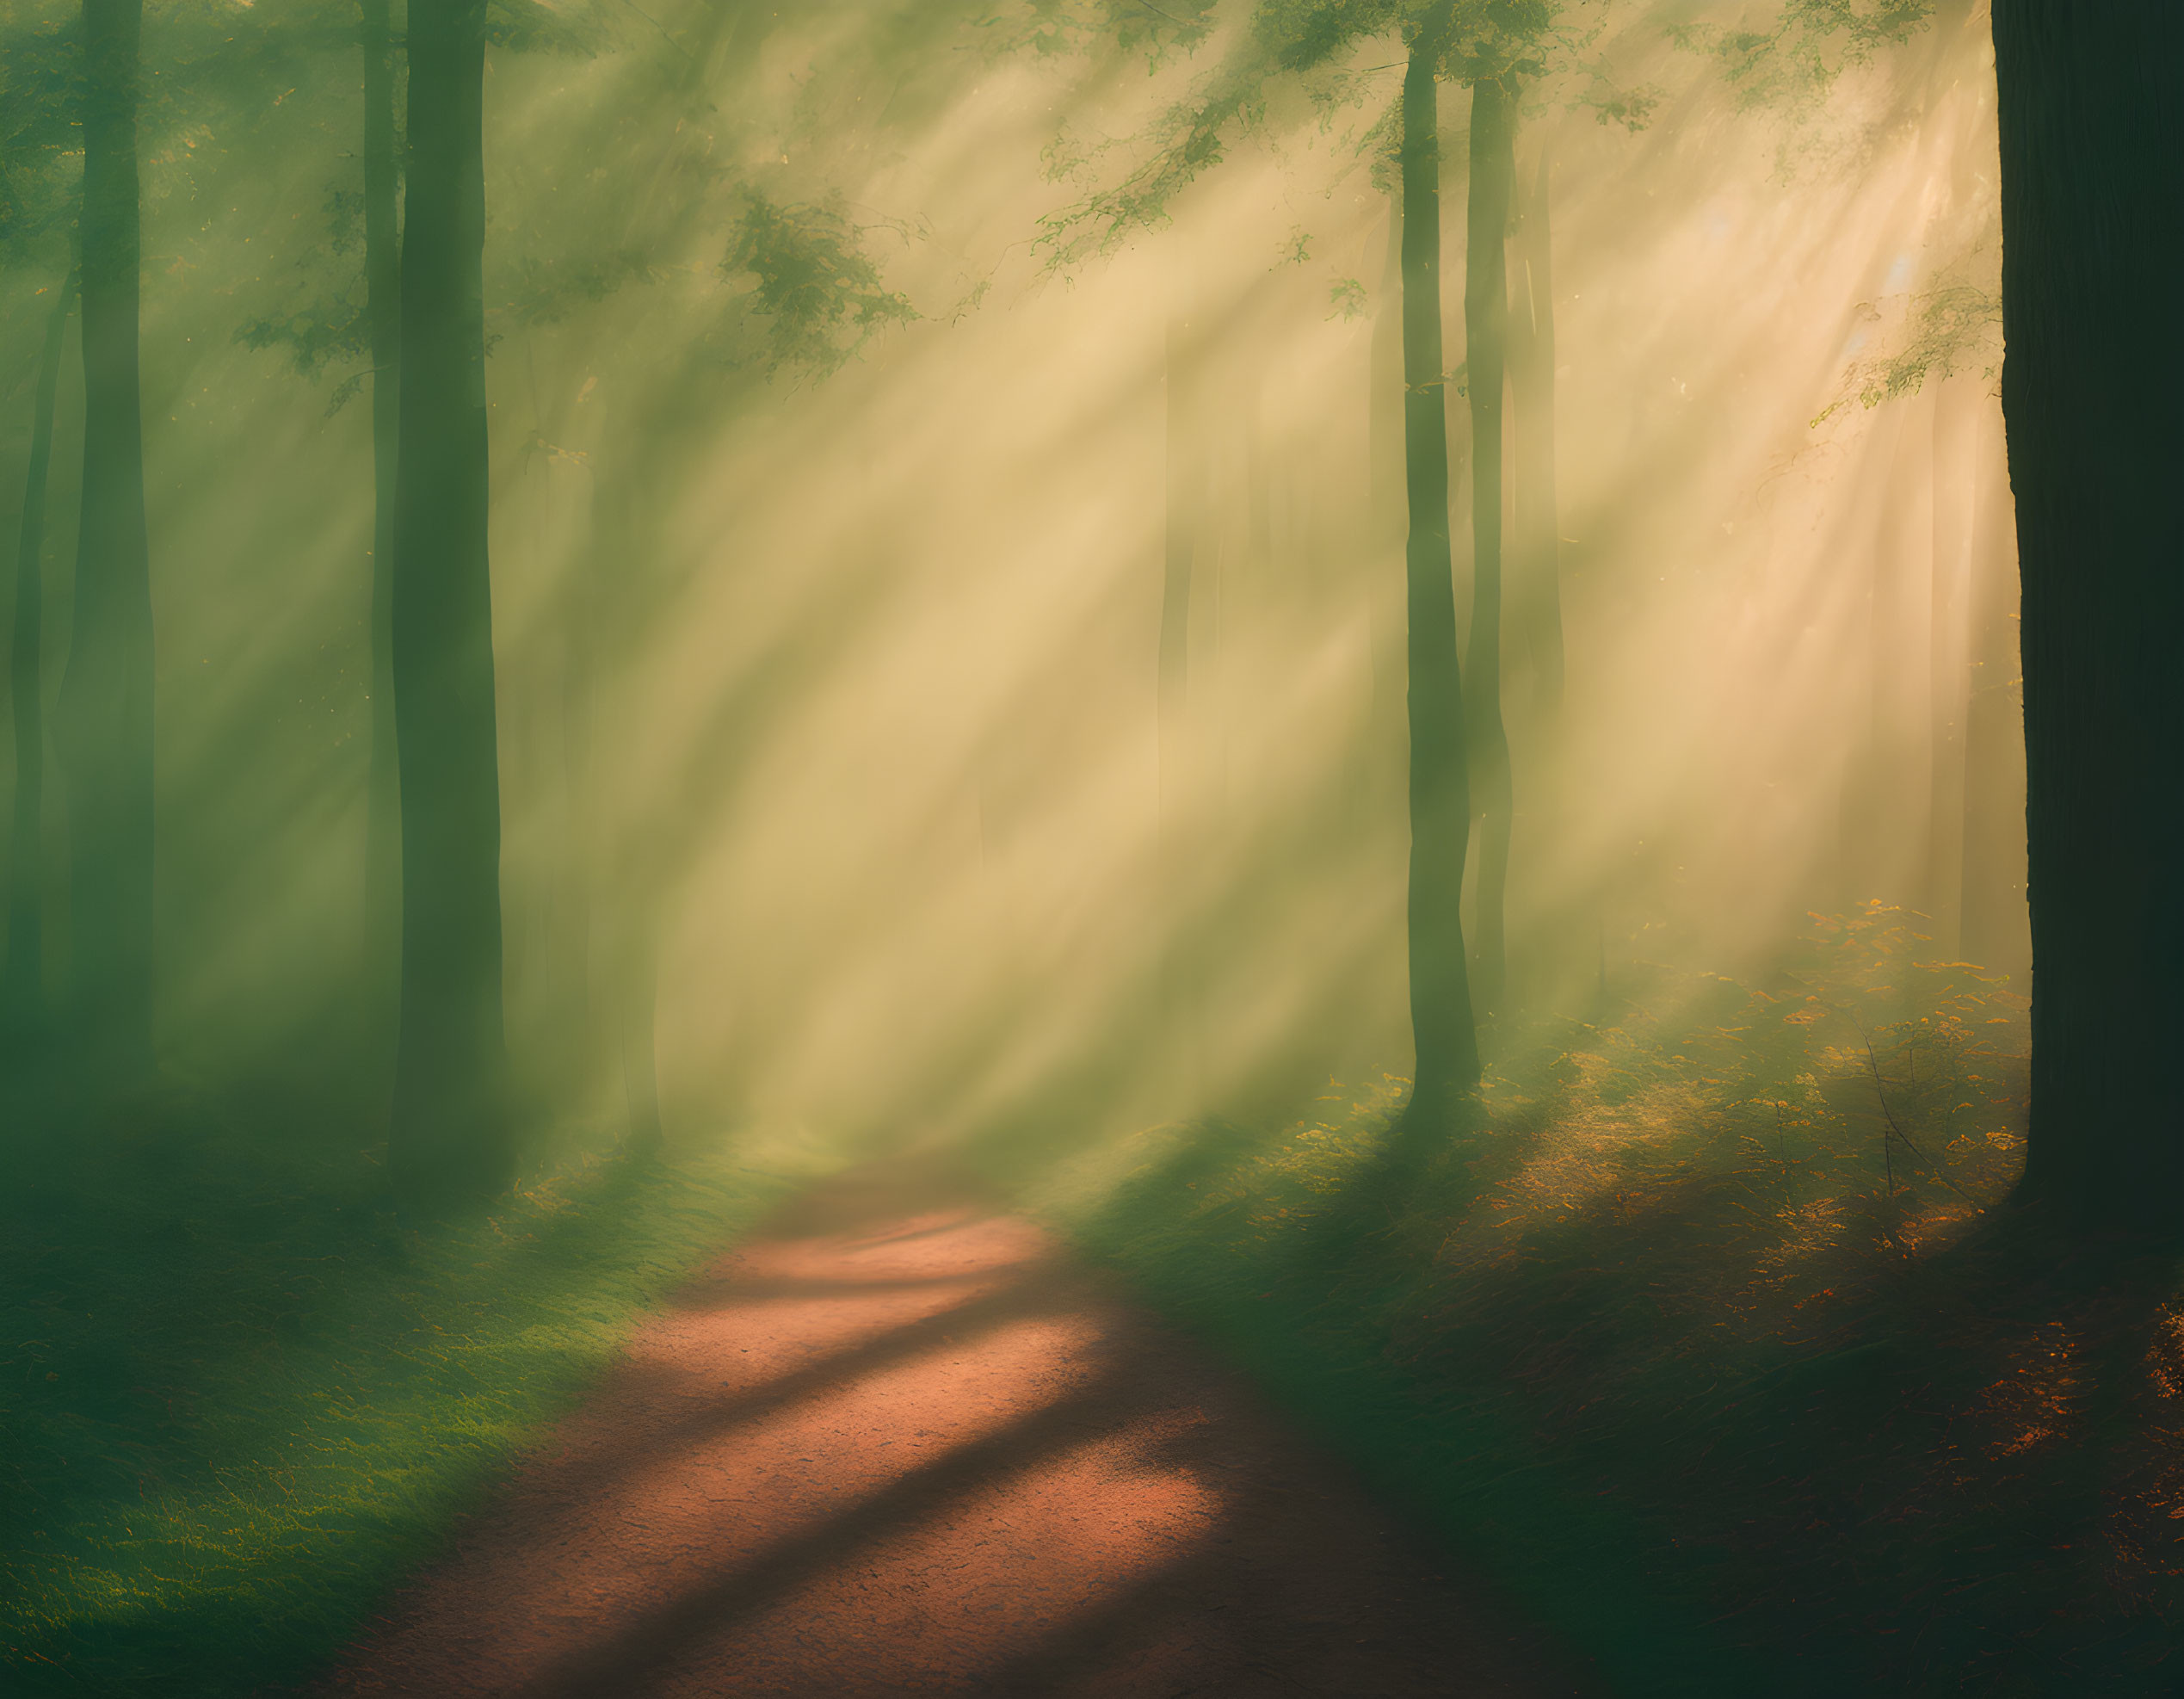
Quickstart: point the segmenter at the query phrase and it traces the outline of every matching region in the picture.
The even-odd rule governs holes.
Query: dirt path
[[[1301,1442],[1253,1393],[1066,1257],[1040,1229],[926,1173],[870,1168],[805,1196],[644,1327],[599,1393],[568,1419],[321,1690],[330,1695],[852,1696],[913,1693],[1098,1696],[1568,1695],[1581,1681],[1428,1552],[1392,1530],[1340,1467]]]

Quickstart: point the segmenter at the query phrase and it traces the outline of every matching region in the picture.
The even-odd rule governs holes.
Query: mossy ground
[[[262,1111],[232,1115],[169,1094],[97,1120],[55,1113],[11,1131],[0,1194],[0,1685],[10,1693],[211,1695],[258,1692],[307,1677],[354,1633],[397,1580],[429,1556],[515,1451],[587,1385],[644,1309],[823,1164],[777,1151],[651,1161],[565,1151],[532,1171],[490,1217],[417,1232],[398,1226],[371,1152],[281,1131]]]
[[[1877,908],[1822,924],[1762,985],[1651,969],[1588,1021],[1543,1020],[1501,1034],[1478,1115],[1453,1130],[1399,1128],[1400,1080],[1332,1094],[1275,1131],[1214,1122],[1164,1128],[1045,1164],[997,1145],[987,1162],[1040,1212],[1249,1371],[1599,1665],[1613,1691],[1633,1693],[2169,1693],[2184,1677],[2169,1654],[2184,1620],[2184,1265],[2170,1249],[2086,1240],[2012,1202],[2023,1155],[2024,1000],[1976,967],[1923,959],[1915,917]]]

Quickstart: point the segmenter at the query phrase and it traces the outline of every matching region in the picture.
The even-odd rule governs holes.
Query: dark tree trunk
[[[1471,803],[1479,820],[1481,859],[1476,897],[1476,975],[1472,989],[1480,1009],[1491,1014],[1501,1006],[1505,979],[1504,911],[1513,804],[1508,747],[1502,716],[1503,426],[1505,347],[1508,297],[1505,252],[1513,174],[1514,98],[1502,81],[1483,77],[1474,87],[1471,130],[1465,307],[1472,463],[1473,602],[1465,670],[1465,720],[1468,729]]]
[[[67,322],[77,293],[77,275],[71,268],[61,284],[48,319],[35,392],[32,435],[16,555],[10,678],[15,767],[8,899],[8,940],[4,970],[0,970],[0,1028],[11,1041],[34,1041],[44,1027],[43,967],[43,586],[42,578],[45,517],[55,409]]]
[[[1405,475],[1409,516],[1405,563],[1410,833],[1407,924],[1410,1003],[1416,1061],[1410,1117],[1442,1116],[1478,1078],[1479,1066],[1460,915],[1460,899],[1471,814],[1462,672],[1456,647],[1448,500],[1448,467],[1441,323],[1436,62],[1445,42],[1447,8],[1411,42],[1403,91],[1402,228]]]
[[[2168,0],[1995,0],[2003,232],[2004,408],[2018,521],[2033,973],[2031,1117],[2027,1186],[2095,1215],[2175,1231],[2184,1215],[2184,694],[2177,650],[2184,620],[2184,325],[2175,299],[2184,271],[2184,106],[2176,83],[2184,56],[2184,9]]]
[[[1552,724],[1560,711],[1564,670],[1559,587],[1559,523],[1556,460],[1556,338],[1553,312],[1549,156],[1543,146],[1533,193],[1522,207],[1516,250],[1521,269],[1514,293],[1511,374],[1515,405],[1514,460],[1515,547],[1519,559],[1521,644],[1528,665],[1534,697],[1543,721]]]
[[[400,287],[394,77],[389,0],[361,0],[361,39],[364,63],[363,158],[367,309],[373,373],[372,405],[374,496],[370,618],[372,738],[367,793],[365,965],[376,1066],[393,1020],[398,993],[400,887],[400,806],[392,647],[395,494],[399,429]]]
[[[81,258],[82,341],[85,384],[84,448],[70,659],[63,682],[59,727],[69,780],[72,1012],[90,1065],[108,1079],[141,1075],[152,1066],[153,892],[153,645],[144,479],[139,345],[139,203],[136,145],[141,0],[84,0],[84,167]]]
[[[488,450],[482,295],[484,219],[482,148],[484,0],[447,0],[412,9],[409,27],[409,164],[401,268],[399,449],[395,503],[391,636],[398,740],[403,873],[401,1002],[389,1165],[398,1198],[428,1209],[489,1194],[505,1182],[509,1158],[503,1022],[497,763],[488,550]]]

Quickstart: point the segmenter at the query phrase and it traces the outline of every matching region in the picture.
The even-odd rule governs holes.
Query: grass
[[[1914,917],[1876,907],[1817,927],[1763,985],[1654,969],[1594,1022],[1547,1021],[1505,1035],[1472,1124],[1426,1138],[1395,1129],[1401,1080],[1329,1096],[1289,1127],[1170,1126],[1049,1164],[989,1153],[1028,1203],[1248,1370],[1597,1664],[1617,1693],[2174,1693],[2184,1675],[2169,1653],[2184,1622],[2184,1267],[2172,1251],[2082,1242],[2010,1202],[2021,1166],[2027,1032],[2023,1000],[1973,967],[1923,960]]]
[[[248,1694],[308,1676],[359,1628],[393,1583],[435,1551],[449,1527],[539,1428],[571,1403],[649,1305],[781,1195],[795,1177],[737,1166],[735,1157],[653,1164],[571,1154],[533,1174],[491,1218],[421,1233],[398,1229],[368,1153],[272,1140],[170,1097],[103,1126],[53,1121],[11,1132],[0,1191],[0,1688],[26,1694]]]

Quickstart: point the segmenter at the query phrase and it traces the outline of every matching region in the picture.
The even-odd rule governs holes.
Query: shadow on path
[[[1070,1260],[1040,1230],[932,1167],[886,1164],[836,1180],[799,1200],[641,1330],[605,1385],[561,1426],[318,1691],[331,1695],[771,1696],[903,1694],[1447,1696],[1576,1694],[1594,1685],[1500,1609],[1488,1591],[1391,1528],[1339,1467],[1298,1439],[1249,1393]]]

